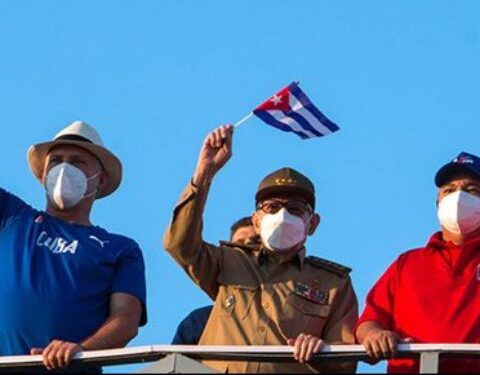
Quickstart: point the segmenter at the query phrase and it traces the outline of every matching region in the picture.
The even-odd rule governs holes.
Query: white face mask
[[[306,225],[300,217],[290,214],[284,207],[274,214],[267,214],[262,218],[260,228],[260,234],[263,242],[266,247],[271,250],[280,252],[288,250],[305,240],[306,236]]]
[[[446,196],[439,202],[438,213],[439,220],[442,226],[452,233],[457,234],[467,234],[474,231],[480,227],[480,198],[463,191],[457,191]]]
[[[47,174],[45,184],[45,188],[50,201],[56,205],[59,209],[63,210],[71,208],[78,204],[83,199],[96,193],[97,189],[86,195],[88,181],[99,175],[98,173],[88,178],[85,175],[81,170],[70,164],[64,162],[53,167]]]

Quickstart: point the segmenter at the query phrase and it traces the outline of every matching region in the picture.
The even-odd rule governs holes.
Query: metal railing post
[[[170,354],[164,358],[145,367],[136,373],[143,374],[168,374],[194,373],[199,374],[214,374],[219,372],[207,366],[206,366],[199,362],[179,354]]]
[[[424,352],[420,354],[420,373],[425,374],[434,374],[438,373],[439,363],[439,357],[440,353],[438,352]]]

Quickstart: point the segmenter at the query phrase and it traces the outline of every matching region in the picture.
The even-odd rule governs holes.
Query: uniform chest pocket
[[[234,315],[243,320],[248,314],[256,294],[258,288],[250,285],[229,285],[227,286],[222,286],[221,291],[217,297],[221,312],[225,315]]]
[[[287,299],[287,304],[291,305],[295,309],[305,315],[321,318],[325,318],[329,315],[330,311],[330,306],[317,303],[306,299],[299,296],[292,292]]]
[[[220,287],[216,302],[222,315],[233,316],[243,319],[247,316],[259,287],[258,283],[254,280],[241,280],[229,278],[228,275],[221,274],[217,281],[219,282]]]
[[[301,333],[309,334],[322,337],[324,327],[330,314],[330,306],[321,304],[311,301],[299,296],[292,292],[287,298],[285,302],[281,318],[279,323],[282,331],[287,338],[295,338]]]

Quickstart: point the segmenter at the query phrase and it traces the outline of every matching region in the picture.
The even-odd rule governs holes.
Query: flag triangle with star
[[[289,85],[278,92],[273,96],[256,108],[256,110],[260,110],[269,111],[274,110],[287,111],[290,109],[289,102],[289,96],[290,94],[289,89]]]

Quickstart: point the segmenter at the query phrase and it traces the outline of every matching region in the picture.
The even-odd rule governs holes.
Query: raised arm
[[[209,134],[204,140],[192,180],[185,190],[175,208],[172,220],[164,235],[164,247],[198,285],[214,300],[218,291],[217,277],[220,271],[223,253],[219,248],[204,242],[202,237],[203,213],[210,186],[215,175],[226,163],[232,155],[232,142],[233,126],[221,126]]]
[[[19,216],[31,209],[25,202],[16,196],[0,188],[0,231],[6,227]]]

